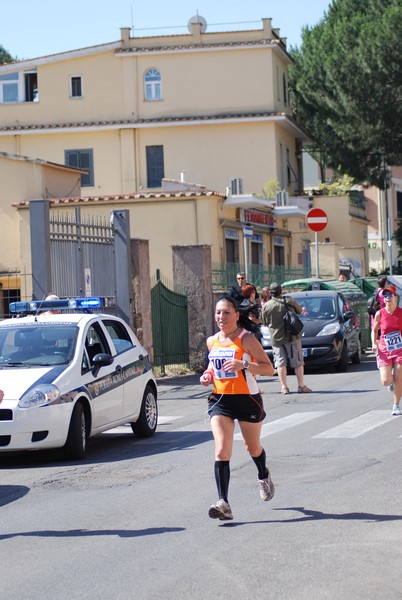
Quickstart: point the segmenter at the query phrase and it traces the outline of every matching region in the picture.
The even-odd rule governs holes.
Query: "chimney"
[[[125,28],[120,28],[121,34],[121,38],[122,48],[127,50],[130,46],[130,32],[131,28],[127,27],[123,27]]]

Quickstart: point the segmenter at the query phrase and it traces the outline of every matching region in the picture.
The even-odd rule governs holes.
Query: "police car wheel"
[[[138,419],[136,422],[130,423],[134,434],[138,437],[150,437],[156,432],[158,412],[156,395],[154,389],[149,385],[145,388],[140,414]]]
[[[85,456],[86,448],[86,440],[87,436],[86,431],[86,420],[84,408],[81,402],[77,402],[73,410],[67,440],[64,449],[66,458],[71,459],[81,459]]]

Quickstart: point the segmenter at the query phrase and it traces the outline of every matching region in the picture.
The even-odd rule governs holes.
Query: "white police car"
[[[141,437],[153,436],[157,426],[157,388],[148,353],[125,322],[120,318],[105,314],[88,314],[89,309],[100,307],[100,299],[77,299],[11,303],[10,311],[25,315],[18,318],[6,319],[0,323],[0,388],[4,393],[0,406],[0,451],[33,450],[63,447],[67,458],[79,459],[84,457],[88,437],[129,422],[135,435]]]

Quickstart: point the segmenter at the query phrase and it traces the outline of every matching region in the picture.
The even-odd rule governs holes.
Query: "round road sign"
[[[321,231],[325,229],[328,223],[328,219],[327,215],[323,209],[317,208],[312,208],[308,213],[306,217],[306,223],[309,228],[313,231],[317,232]]]

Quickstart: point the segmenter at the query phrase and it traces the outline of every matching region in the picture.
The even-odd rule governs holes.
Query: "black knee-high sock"
[[[225,500],[223,501],[228,502],[228,494],[230,475],[230,468],[229,461],[215,461],[214,469],[216,482],[219,498]]]
[[[264,479],[268,477],[268,470],[266,464],[266,454],[264,448],[259,456],[257,457],[252,457],[254,462],[256,465],[258,469],[258,478],[260,479]]]

